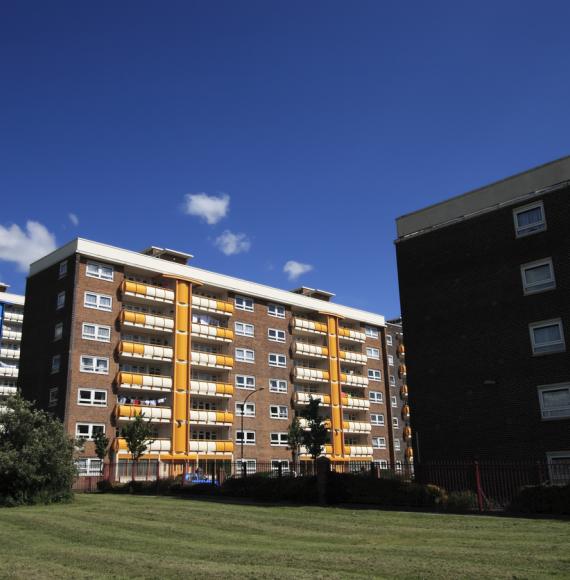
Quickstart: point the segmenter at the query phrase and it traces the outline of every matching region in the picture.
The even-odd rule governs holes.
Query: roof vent
[[[314,298],[329,302],[336,294],[326,291],[302,286],[301,287],[291,290],[291,292]]]
[[[162,248],[154,246],[151,246],[140,253],[153,257],[180,264],[186,265],[194,256],[190,254],[166,248]]]

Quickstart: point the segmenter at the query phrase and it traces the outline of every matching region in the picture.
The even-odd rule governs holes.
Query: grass
[[[363,577],[417,578],[511,578],[570,577],[570,523],[566,521],[393,512],[311,507],[272,507],[228,504],[166,497],[103,495],[78,495],[72,504],[0,509],[0,578],[122,578],[126,577],[163,578],[221,578],[239,576],[246,578],[340,578]]]

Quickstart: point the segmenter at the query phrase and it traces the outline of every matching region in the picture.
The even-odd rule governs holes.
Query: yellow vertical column
[[[175,342],[174,347],[173,376],[174,391],[173,402],[173,423],[172,454],[184,456],[189,453],[189,418],[190,398],[189,394],[190,386],[190,363],[191,351],[190,347],[191,321],[191,296],[192,288],[190,282],[183,280],[176,280]]]
[[[328,315],[327,325],[328,335],[329,365],[329,374],[331,398],[331,420],[333,457],[344,457],[344,440],[343,425],[340,376],[339,341],[338,336],[338,318],[332,315]]]

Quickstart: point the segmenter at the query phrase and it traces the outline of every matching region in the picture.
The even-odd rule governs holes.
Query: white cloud
[[[313,270],[313,265],[301,263],[293,260],[288,260],[282,269],[288,276],[289,280],[294,280],[304,274],[309,272]]]
[[[218,196],[211,196],[205,193],[199,193],[195,194],[185,194],[185,205],[184,210],[186,214],[197,216],[205,220],[210,226],[218,222],[228,214],[229,208],[230,196],[226,194]]]
[[[251,242],[245,233],[235,234],[228,230],[226,230],[218,237],[216,239],[214,243],[225,255],[233,255],[248,251],[251,247]]]
[[[78,216],[74,213],[69,213],[68,215],[69,219],[74,226],[78,226],[79,224],[79,220]]]
[[[15,262],[21,271],[27,272],[30,263],[55,250],[56,246],[55,236],[47,230],[45,226],[38,222],[32,221],[26,222],[26,231],[22,230],[18,225],[14,224],[9,227],[0,226],[0,260]]]

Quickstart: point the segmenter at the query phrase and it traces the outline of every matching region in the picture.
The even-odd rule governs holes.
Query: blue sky
[[[80,236],[132,249],[161,245],[194,253],[197,266],[284,288],[306,285],[336,292],[336,301],[393,316],[399,312],[394,245],[396,216],[569,153],[570,51],[569,2],[423,2],[254,0],[161,2],[42,2],[2,2],[0,13],[0,278],[23,292],[26,262],[43,250]],[[188,215],[188,195],[201,193],[225,201],[217,214]],[[289,260],[313,267],[293,280],[283,267]]]

